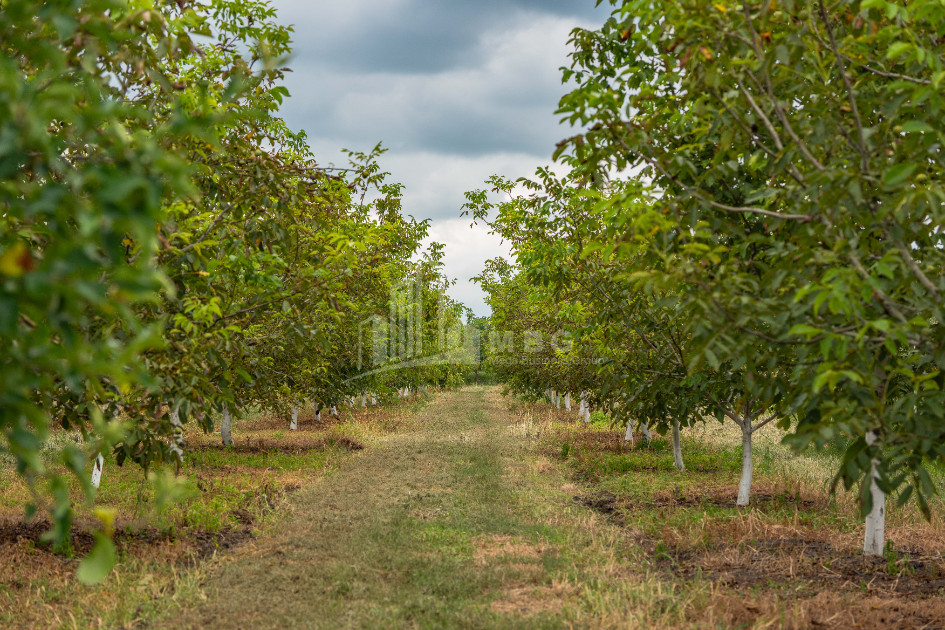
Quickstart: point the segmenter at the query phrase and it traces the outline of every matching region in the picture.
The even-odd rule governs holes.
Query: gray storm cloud
[[[560,125],[554,112],[567,87],[562,85],[560,67],[568,64],[568,38],[573,27],[598,27],[609,15],[609,7],[594,8],[594,0],[479,0],[346,0],[342,2],[305,2],[298,0],[273,0],[282,22],[294,25],[294,52],[286,85],[292,94],[282,111],[291,127],[305,130],[318,160],[323,163],[343,163],[341,148],[365,150],[380,141],[390,150],[381,163],[395,181],[405,183],[404,210],[420,219],[433,219],[432,236],[447,246],[446,273],[459,281],[451,293],[481,315],[488,311],[478,287],[468,281],[488,258],[507,254],[506,248],[481,228],[470,229],[458,220],[465,191],[481,187],[484,178],[494,173],[515,177],[531,175],[537,166],[548,164],[556,142],[573,131]]]

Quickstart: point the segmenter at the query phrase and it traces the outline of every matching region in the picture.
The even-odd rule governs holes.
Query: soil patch
[[[813,594],[826,590],[921,599],[945,594],[945,560],[942,556],[903,552],[894,560],[864,556],[861,551],[838,548],[826,541],[806,538],[770,538],[711,548],[707,550],[675,549],[655,553],[656,563],[685,578],[700,577],[735,588],[765,586],[778,590],[803,591]]]
[[[179,564],[191,565],[221,550],[231,549],[252,539],[254,535],[248,523],[243,525],[214,532],[199,530],[188,531],[182,536],[168,531],[155,528],[135,528],[128,526],[116,529],[113,539],[119,552],[146,553],[148,547],[164,547],[169,543],[181,543],[182,548],[190,550],[191,554],[182,554]],[[43,539],[50,526],[49,521],[17,522],[0,521],[0,547],[24,547],[64,562],[71,562],[75,558],[53,551],[49,542]],[[78,527],[73,527],[70,532],[71,555],[78,558],[89,552],[94,544],[94,534]]]
[[[299,456],[311,451],[321,451],[336,448],[348,451],[358,451],[365,448],[364,444],[352,438],[343,436],[339,437],[304,438],[300,439],[270,438],[265,437],[257,438],[245,438],[234,445],[228,447],[218,443],[203,443],[191,445],[188,450],[195,451],[232,451],[238,453],[263,454],[271,454],[278,453]]]
[[[702,490],[689,490],[684,492],[658,493],[648,497],[619,498],[608,492],[591,495],[576,496],[575,500],[596,511],[609,516],[621,509],[646,511],[655,508],[683,508],[706,507],[735,508],[737,488],[732,486]],[[764,512],[787,508],[795,508],[806,511],[825,510],[830,506],[826,499],[800,496],[802,495],[772,490],[752,492],[751,505],[747,508]]]

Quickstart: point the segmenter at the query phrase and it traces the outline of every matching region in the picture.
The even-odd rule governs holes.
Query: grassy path
[[[390,436],[343,464],[338,471],[297,494],[293,514],[275,531],[222,562],[205,584],[206,602],[174,621],[186,627],[325,627],[550,627],[646,623],[623,615],[608,620],[606,611],[624,608],[649,590],[644,584],[631,585],[624,567],[630,546],[623,535],[592,512],[574,502],[562,475],[539,456],[526,452],[495,389],[469,388],[442,396],[419,412],[415,430]]]

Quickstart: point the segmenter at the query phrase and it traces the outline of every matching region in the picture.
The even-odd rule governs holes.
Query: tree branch
[[[868,170],[869,164],[868,153],[866,148],[863,124],[861,119],[859,113],[852,84],[846,70],[843,58],[839,51],[833,31],[828,18],[823,0],[818,0],[821,18],[824,24],[828,34],[832,51],[838,63],[841,76],[843,80],[847,93],[848,99],[857,129],[858,135],[858,147],[861,157],[861,167],[864,172]]]

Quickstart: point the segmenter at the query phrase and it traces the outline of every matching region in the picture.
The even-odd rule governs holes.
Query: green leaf
[[[892,44],[887,51],[886,59],[894,59],[907,53],[914,46],[908,42],[897,42]]]
[[[887,170],[883,175],[883,182],[888,186],[895,186],[901,184],[910,177],[917,167],[917,164],[913,163],[902,163],[894,166]]]
[[[116,554],[115,547],[111,539],[102,532],[97,532],[94,546],[90,552],[80,563],[77,573],[78,580],[87,585],[94,585],[103,581],[112,570],[116,562]]]
[[[914,120],[906,122],[902,126],[902,131],[905,133],[928,132],[933,132],[936,130],[926,122]]]

